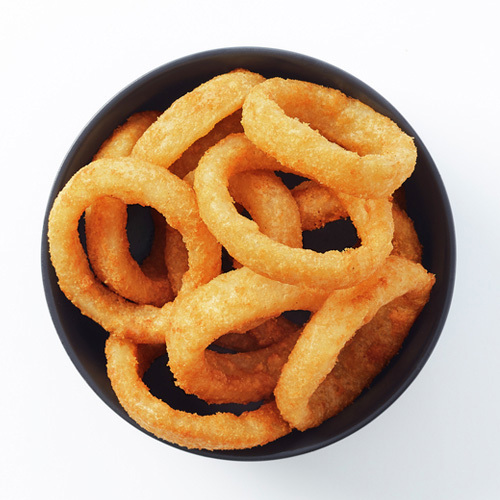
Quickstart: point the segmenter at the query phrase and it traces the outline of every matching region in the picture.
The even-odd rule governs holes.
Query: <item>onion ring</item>
[[[284,418],[295,428],[302,430],[315,426],[323,421],[323,410],[319,407],[312,406],[312,396],[320,384],[334,367],[341,349],[354,336],[356,331],[371,320],[380,308],[398,297],[413,291],[418,292],[430,286],[434,279],[421,265],[392,255],[381,268],[367,280],[352,288],[333,291],[321,308],[308,322],[282,370],[281,375],[275,389],[276,402]]]
[[[422,246],[415,230],[413,222],[407,214],[397,203],[393,203],[393,207],[392,211],[394,223],[393,249],[392,254],[403,257],[414,262],[421,262],[422,258]]]
[[[127,299],[139,304],[150,304],[160,307],[174,298],[170,283],[167,276],[159,276],[154,271],[159,264],[149,260],[149,274],[145,272],[148,267],[141,267],[130,253],[126,229],[127,219],[127,206],[119,199],[108,197],[103,197],[91,205],[85,212],[85,222],[87,254],[93,270],[97,277],[112,290]],[[157,245],[165,245],[157,237],[153,248]]]
[[[218,122],[240,109],[248,93],[255,85],[265,80],[262,76],[246,70],[236,70],[225,74],[217,76],[199,86],[175,101],[141,137],[133,148],[132,155],[168,168],[196,141],[210,132]]]
[[[189,267],[188,253],[185,244],[179,231],[167,226],[166,230],[165,251],[164,249],[165,263],[167,270],[167,274],[174,294],[176,297],[182,288],[183,278]]]
[[[107,158],[130,155],[147,159],[166,167],[173,167],[178,175],[193,168],[204,150],[221,137],[232,131],[241,129],[241,105],[250,88],[257,83],[263,81],[263,77],[245,70],[239,70],[213,78],[174,102],[159,118],[156,112],[135,114],[103,144],[96,158]],[[125,208],[119,201],[109,201],[106,206],[107,216],[103,216],[99,206],[100,201],[96,201],[96,206],[89,210],[87,236],[89,240],[89,257],[96,273],[103,282],[126,298],[140,304],[150,304],[160,306],[173,298],[168,280],[154,280],[143,273],[128,251],[128,241],[124,230]],[[180,272],[186,267],[170,271],[176,281],[174,293],[179,291]],[[174,241],[166,250],[168,254],[178,247]],[[189,120],[195,117],[196,126],[189,126]],[[121,264],[117,270],[116,261]],[[175,159],[182,155],[173,165]]]
[[[97,277],[111,289],[125,298],[139,304],[150,304],[160,307],[174,298],[166,273],[159,275],[158,270],[165,266],[158,265],[158,251],[153,251],[151,257],[144,262],[144,266],[140,266],[131,255],[126,231],[127,217],[127,206],[117,198],[105,197],[98,200],[85,211],[85,229],[87,254],[93,270]],[[105,141],[95,156],[94,160],[105,158],[111,159],[128,156],[139,138],[144,132],[160,115],[157,111],[135,113]],[[160,250],[164,245],[161,236],[164,231],[165,222],[155,217],[155,238],[152,249],[160,245]],[[160,257],[164,260],[164,255]]]
[[[283,182],[274,172],[263,170],[254,170],[237,173],[229,179],[229,192],[235,202],[248,211],[252,219],[257,225],[262,233],[274,240],[288,246],[296,248],[302,247],[302,237],[301,216],[296,202],[288,189]],[[195,171],[191,171],[183,179],[191,185],[194,184]]]
[[[335,366],[311,397],[310,406],[315,409],[315,415],[317,423],[332,417],[351,404],[399,351],[415,320],[428,300],[434,280],[430,279],[427,286],[397,298],[380,309],[371,321],[359,329],[354,336],[340,352]],[[341,206],[331,191],[324,187],[310,182],[305,182],[292,192],[298,204],[303,218],[314,227],[320,227],[325,223],[343,216]],[[417,262],[421,262],[422,248],[411,220],[398,203],[393,203],[394,230],[392,254]],[[312,197],[313,193],[318,195],[319,202]],[[314,219],[315,214],[319,219]]]
[[[102,144],[98,151],[92,159],[95,160],[106,158],[112,159],[130,155],[137,141],[143,134],[157,119],[161,114],[157,111],[145,111],[135,113],[128,118],[124,124],[116,128],[110,136]]]
[[[231,177],[229,185],[229,190],[235,201],[248,211],[262,232],[274,240],[295,247],[300,247],[302,243],[302,234],[300,226],[300,216],[297,205],[288,189],[281,180],[274,172],[268,171],[253,170],[237,174]],[[254,351],[271,345],[290,333],[291,324],[283,318],[274,318],[244,333],[228,333],[219,338],[216,342],[217,346],[240,352]],[[185,248],[178,234],[174,234],[167,242],[167,265],[169,269],[169,274],[174,290],[176,286],[176,278],[188,264],[185,255]],[[191,185],[194,181],[194,171],[190,171],[183,179]],[[234,267],[240,267],[237,262]]]
[[[303,81],[272,78],[254,87],[245,100],[242,119],[244,130],[248,138],[260,148],[278,160],[286,169],[315,180],[335,190],[364,198],[387,198],[413,173],[416,161],[416,148],[412,139],[399,128],[394,122],[357,100],[346,96],[340,91]]]
[[[218,355],[204,349],[213,343],[209,339],[201,352],[208,368],[222,380],[216,383],[213,378],[205,378],[203,368],[197,367],[197,374],[187,375],[190,380],[186,383],[186,375],[175,367],[175,341],[171,340],[178,323],[171,317],[171,329],[166,333],[170,365],[179,385],[185,390],[190,390],[207,401],[214,403],[231,402],[246,403],[268,397],[272,393],[281,369],[297,337],[290,334],[297,330],[282,317],[279,322],[274,317],[287,309],[285,299],[274,313],[258,314],[257,309],[246,308],[247,320],[242,322],[237,320],[225,329],[221,329],[218,337],[213,339],[217,346],[223,345],[232,349],[238,348],[230,342],[236,337],[246,339],[238,344],[258,343],[260,348],[246,354]],[[277,241],[285,241],[297,246],[301,245],[300,219],[297,206],[290,192],[273,171],[248,171],[233,176],[231,180],[231,190],[236,199],[247,209],[265,233]],[[243,313],[246,296],[240,306],[230,300],[241,301],[242,293],[252,295],[252,280],[257,284],[263,280],[250,271],[241,269],[215,279],[207,285],[208,289],[204,291],[199,288],[184,298],[177,299],[174,306],[180,318],[192,317],[193,304],[198,304],[201,308],[207,299],[210,305],[203,315],[213,319],[210,323],[217,328],[221,321],[210,315],[211,310],[226,318],[231,317],[233,309],[239,309],[238,313]],[[281,293],[286,293],[286,287],[270,280],[266,283],[271,289],[282,288]],[[325,296],[306,291],[307,301],[311,301],[311,297],[320,297],[323,301]],[[203,335],[205,324],[197,326],[196,337]],[[182,345],[187,342],[187,335],[181,334],[176,336]],[[183,303],[189,305],[189,312],[182,312]],[[228,332],[246,332],[234,333],[229,337],[221,334]],[[264,290],[266,301],[270,300],[269,293]],[[273,300],[278,301],[280,296],[279,291]],[[210,298],[213,289],[217,295]],[[256,322],[258,326],[248,331]],[[295,289],[294,294],[303,292]]]
[[[175,101],[159,118],[156,112],[135,114],[105,142],[96,156],[98,158],[108,158],[131,155],[135,157],[144,158],[167,167],[173,167],[178,175],[193,168],[204,150],[221,137],[232,131],[241,129],[241,105],[250,88],[257,83],[263,81],[263,77],[245,70],[239,70],[216,77]],[[170,283],[165,279],[158,280],[144,274],[129,252],[127,236],[124,227],[126,220],[125,206],[119,201],[107,201],[106,206],[99,210],[99,204],[106,202],[97,200],[94,207],[88,210],[87,229],[89,256],[98,277],[112,289],[126,298],[140,304],[162,305],[173,298]],[[170,268],[170,273],[176,281],[174,293],[179,291],[180,271],[186,271],[183,266],[176,270]],[[167,244],[167,254],[178,248],[174,238],[172,246]],[[191,127],[189,120],[197,125]],[[182,155],[173,165],[175,159]],[[102,214],[105,209],[108,215]]]
[[[244,135],[234,134],[221,141],[204,155],[195,172],[194,188],[197,196],[200,214],[209,229],[219,241],[238,262],[267,277],[286,283],[325,289],[346,288],[360,282],[385,261],[392,248],[393,220],[391,214],[391,204],[387,199],[363,200],[343,194],[338,195],[352,219],[362,243],[358,249],[349,248],[341,252],[332,250],[323,254],[302,248],[291,248],[273,240],[263,234],[256,223],[238,214],[228,190],[227,185],[232,174],[256,168],[270,170],[279,169],[279,164],[254,146]]]
[[[300,228],[300,218],[297,207],[289,190],[273,172],[267,171],[250,171],[238,174],[232,177],[230,183],[230,192],[239,204],[244,206],[264,233],[273,239],[297,247],[301,246],[302,236]],[[238,352],[258,351],[275,343],[296,330],[285,318],[273,318],[247,331],[228,333],[216,340],[215,346]],[[175,293],[180,282],[178,277],[182,275],[188,267],[186,249],[178,232],[169,228],[166,249],[166,260],[170,280]],[[194,179],[194,171],[190,171],[183,179],[192,186]],[[269,353],[257,353],[263,360]],[[235,267],[240,267],[238,263],[234,263]]]
[[[160,213],[153,209],[151,209],[151,216],[154,228],[154,232],[150,252],[144,259],[141,264],[141,269],[145,275],[153,279],[164,278],[168,280],[167,271],[165,260],[166,233],[167,225],[165,219]],[[171,290],[173,294],[172,287]]]
[[[397,298],[381,308],[370,322],[359,329],[351,341],[347,343],[340,353],[333,369],[312,395],[309,404],[314,416],[315,422],[319,423],[337,414],[358,397],[387,364],[399,351],[415,320],[428,300],[434,280],[429,280],[428,284],[422,288]]]
[[[189,269],[184,276],[181,294],[209,281],[220,272],[220,247],[199,217],[194,192],[186,183],[163,168],[132,158],[97,160],[77,172],[56,197],[49,216],[48,233],[50,255],[59,280],[59,287],[81,312],[100,324],[105,330],[129,337],[137,342],[150,343],[164,343],[163,323],[167,321],[171,301],[161,308],[130,303],[101,284],[92,273],[78,235],[78,221],[85,209],[104,196],[119,197],[124,203],[149,205],[158,210],[172,227],[181,232],[188,251]]]
[[[290,427],[281,417],[274,402],[264,404],[256,410],[243,413],[239,417],[231,413],[220,413],[202,416],[173,409],[166,403],[153,396],[141,378],[147,369],[151,356],[141,356],[141,351],[148,346],[138,346],[131,341],[111,335],[106,342],[106,352],[108,375],[120,403],[132,419],[149,432],[159,438],[186,448],[200,448],[212,450],[244,449],[266,444],[290,433]]]

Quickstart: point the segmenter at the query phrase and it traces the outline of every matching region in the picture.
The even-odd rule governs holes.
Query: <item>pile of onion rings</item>
[[[436,278],[421,266],[422,249],[412,222],[405,211],[401,185],[414,171],[417,153],[413,140],[388,118],[339,91],[307,82],[262,76],[241,68],[215,77],[174,101],[166,110],[135,113],[104,142],[91,163],[79,170],[58,194],[49,215],[48,234],[50,255],[62,292],[84,314],[102,326],[108,335],[105,349],[108,377],[119,401],[131,418],[156,437],[186,448],[229,450],[262,446],[295,430],[302,431],[319,425],[352,403],[398,351],[429,297]],[[211,414],[189,413],[152,394],[143,379],[153,362],[164,354],[177,387],[209,404],[238,404],[239,411],[215,411]],[[127,230],[129,205],[149,206],[154,231],[149,254],[141,263],[131,253]],[[339,249],[316,250],[303,246],[306,232],[324,230],[339,220],[351,221],[357,241]],[[290,311],[308,311],[309,320],[291,320]],[[84,238],[78,231],[84,220]],[[294,175],[294,187],[286,181]]]

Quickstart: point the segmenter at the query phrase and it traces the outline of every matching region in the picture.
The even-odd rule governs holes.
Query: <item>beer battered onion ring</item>
[[[372,320],[358,330],[355,335],[341,350],[333,369],[312,395],[308,406],[313,408],[317,422],[331,418],[353,402],[399,351],[415,320],[427,302],[435,279],[431,278],[426,286],[396,298],[391,302],[380,308]],[[400,206],[394,202],[393,207],[394,224],[393,249],[392,254],[420,263],[422,253],[422,249],[412,221]],[[332,213],[335,201],[332,206],[323,208],[320,213]],[[305,213],[312,213],[304,204]],[[319,198],[325,200],[324,195]]]
[[[137,141],[144,133],[160,116],[160,112],[156,111],[145,111],[135,113],[128,118],[125,123],[115,129],[111,135],[102,144],[98,151],[94,156],[93,160],[108,158],[118,158],[130,155]]]
[[[253,170],[240,172],[232,176],[229,180],[228,192],[237,204],[241,205],[247,211],[262,233],[275,241],[291,247],[298,248],[302,247],[302,226],[301,215],[298,204],[292,193],[275,173],[269,170]],[[190,186],[194,184],[195,171],[192,171],[183,178]]]
[[[339,197],[351,218],[362,244],[359,248],[348,248],[341,252],[332,250],[322,254],[312,250],[290,247],[275,241],[262,233],[256,223],[238,214],[228,190],[229,179],[233,174],[252,169],[278,170],[280,165],[252,144],[243,134],[233,134],[222,140],[203,156],[195,172],[194,188],[196,192],[201,216],[209,229],[219,241],[238,262],[267,277],[285,283],[324,289],[346,288],[360,282],[382,264],[390,253],[392,248],[393,219],[391,213],[391,204],[387,199],[365,200],[338,193]]]
[[[166,275],[164,251],[160,251],[164,245],[164,230],[165,222],[155,216],[155,236],[150,257],[140,266],[130,254],[126,229],[127,219],[127,206],[117,198],[104,197],[99,199],[85,211],[85,230],[87,254],[93,270],[97,277],[111,289],[125,298],[140,304],[151,304],[159,307],[173,299],[172,289]],[[95,156],[94,160],[105,158],[111,159],[128,156],[139,138],[144,132],[159,116],[159,112],[149,111],[134,114],[105,141]]]
[[[253,88],[244,102],[242,121],[245,133],[258,147],[274,157],[285,168],[317,181],[335,190],[364,198],[387,198],[412,174],[416,161],[416,148],[412,138],[403,132],[393,121],[357,100],[346,96],[338,90],[302,81],[271,78]]]
[[[245,208],[259,228],[259,231],[273,240],[290,247],[298,248],[302,247],[302,231],[300,215],[297,204],[290,192],[281,179],[273,171],[257,170],[240,172],[229,179],[229,192],[234,200]]]
[[[97,280],[90,268],[78,234],[78,222],[85,209],[104,196],[112,196],[120,199],[127,204],[149,205],[162,214],[170,225],[181,233],[188,251],[189,268],[183,278],[181,294],[209,281],[220,273],[221,248],[199,217],[194,192],[185,182],[161,167],[133,158],[96,160],[80,170],[73,176],[56,198],[49,216],[48,231],[50,256],[62,291],[82,312],[100,324],[106,330],[129,338],[137,342],[150,343],[165,343],[164,324],[167,320],[171,302],[166,303],[162,308],[131,303],[110,290]]]
[[[176,230],[168,226],[166,228],[166,237],[164,254],[165,256],[165,264],[167,269],[167,273],[174,295],[177,296],[182,287],[183,277],[189,268],[188,253],[181,234]]]
[[[155,250],[149,257],[155,257],[144,261],[141,265],[132,257],[126,229],[128,216],[127,206],[117,198],[103,197],[96,201],[85,211],[85,228],[87,253],[92,269],[98,278],[109,288],[118,294],[131,301],[140,304],[150,304],[159,307],[172,300],[174,296],[166,271],[164,261],[165,233],[162,221],[157,220],[155,224],[155,237],[151,248]],[[160,257],[164,262],[159,262]],[[160,254],[163,247],[163,255]]]
[[[278,176],[269,171],[250,171],[238,174],[232,177],[230,183],[230,192],[239,204],[248,210],[253,219],[257,223],[264,233],[273,239],[292,246],[301,246],[302,236],[300,225],[300,217],[297,206],[290,192]],[[225,334],[215,342],[216,346],[240,352],[256,351],[275,343],[296,329],[284,318],[273,318],[245,332]],[[166,263],[171,284],[175,294],[181,283],[180,279],[188,267],[186,248],[179,233],[167,227],[168,237],[166,241]],[[192,185],[194,178],[194,172],[190,171],[183,180]]]
[[[217,339],[216,344],[217,346],[237,352],[247,352],[260,350],[281,341],[284,337],[289,336],[297,331],[297,325],[282,316],[270,319],[252,329],[243,333],[230,333],[223,335]]]
[[[399,257],[391,256],[372,276],[360,284],[349,289],[333,291],[319,311],[312,316],[302,333],[283,368],[274,392],[277,405],[284,418],[295,428],[302,430],[319,425],[324,419],[324,405],[315,406],[309,402],[317,388],[334,367],[340,352],[346,343],[354,337],[356,331],[371,320],[380,308],[398,297],[413,291],[419,292],[423,289],[429,289],[433,284],[434,276],[426,271],[421,265]]]
[[[149,366],[141,356],[141,351],[148,346],[138,346],[130,340],[111,335],[107,340],[106,345],[107,371],[113,388],[121,404],[132,419],[149,432],[161,439],[189,448],[216,450],[244,449],[266,444],[290,433],[290,427],[282,418],[274,402],[264,404],[256,410],[245,412],[239,416],[227,412],[201,416],[174,409],[151,394],[141,378]]]
[[[332,190],[313,181],[305,181],[292,189],[291,193],[298,206],[301,222],[302,231],[311,231],[322,227],[326,224],[341,218],[346,219],[349,215],[339,199]]]

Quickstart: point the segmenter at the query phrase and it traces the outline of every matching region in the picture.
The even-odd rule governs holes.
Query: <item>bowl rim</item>
[[[69,357],[88,385],[113,411],[140,430],[165,444],[198,455],[226,460],[241,461],[262,461],[294,457],[323,448],[341,440],[361,429],[388,409],[408,388],[420,372],[432,353],[440,337],[446,321],[451,304],[455,283],[456,261],[456,240],[452,210],[446,190],[436,165],[427,149],[414,129],[402,115],[380,94],[361,80],[334,65],[304,54],[276,48],[248,46],[235,46],[204,51],[188,55],[163,64],[139,77],[123,88],[98,110],[83,128],[71,146],[62,163],[53,182],[48,199],[43,222],[41,252],[42,279],[46,300],[53,323],[60,340]],[[401,128],[414,137],[418,149],[419,159],[423,158],[433,179],[442,204],[444,227],[445,253],[447,261],[447,274],[440,277],[442,289],[441,304],[438,317],[434,321],[431,335],[416,363],[404,380],[400,380],[395,389],[385,401],[366,413],[364,417],[343,431],[314,444],[304,445],[298,448],[272,451],[268,453],[258,453],[265,448],[269,449],[280,440],[262,447],[245,450],[224,451],[192,450],[161,440],[139,426],[123,412],[117,411],[116,402],[110,401],[107,395],[89,374],[88,370],[69,341],[67,334],[57,312],[58,304],[53,292],[53,270],[49,255],[47,238],[48,218],[55,197],[67,180],[70,168],[77,160],[78,155],[95,126],[118,105],[128,99],[146,85],[163,76],[170,71],[219,59],[236,57],[247,59],[258,58],[277,59],[288,61],[302,68],[313,67],[317,70],[322,70],[331,77],[347,82],[353,86],[371,102],[398,123]]]

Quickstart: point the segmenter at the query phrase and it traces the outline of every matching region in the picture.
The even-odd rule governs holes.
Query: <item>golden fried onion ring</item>
[[[222,336],[217,340],[216,345],[223,348],[238,352],[248,352],[260,350],[269,346],[277,343],[282,340],[285,336],[289,336],[297,331],[297,325],[282,316],[270,319],[252,329],[243,333],[229,333]]]
[[[388,304],[380,308],[372,320],[358,330],[352,340],[346,344],[339,354],[337,361],[333,369],[312,395],[308,405],[314,416],[315,425],[337,414],[356,399],[399,351],[415,320],[428,300],[433,281],[429,280],[428,285],[399,297]]]
[[[382,264],[392,249],[393,222],[390,202],[384,199],[374,200],[364,200],[343,194],[337,194],[350,216],[362,243],[359,248],[348,248],[341,252],[334,250],[322,254],[308,249],[292,248],[275,241],[262,233],[256,223],[238,214],[228,190],[229,179],[234,174],[247,170],[258,169],[275,170],[281,168],[273,159],[255,147],[244,135],[234,133],[221,141],[204,155],[195,172],[194,188],[196,192],[201,217],[218,240],[238,262],[267,277],[286,283],[325,289],[346,288],[360,282]]]
[[[140,304],[151,304],[159,307],[172,300],[174,296],[167,275],[158,273],[159,262],[148,260],[140,266],[130,253],[129,242],[126,229],[128,216],[127,207],[121,200],[109,197],[103,197],[95,202],[85,211],[85,226],[87,254],[93,270],[97,277],[108,287],[118,294],[131,301]],[[166,245],[157,234],[162,234],[160,229],[155,223],[155,236],[152,248]]]
[[[237,203],[247,210],[264,234],[276,241],[295,247],[300,247],[302,243],[302,233],[300,225],[300,216],[297,205],[290,192],[283,182],[274,172],[261,170],[254,170],[239,173],[231,177],[229,185],[229,191]],[[216,345],[240,352],[258,350],[273,344],[289,334],[291,325],[285,318],[273,318],[244,333],[228,333],[217,339]],[[175,233],[167,242],[167,263],[170,277],[175,290],[176,277],[186,264],[187,260],[182,253],[183,243]],[[194,170],[183,178],[192,186],[194,179]],[[235,267],[240,267],[239,263],[235,262]]]
[[[157,119],[161,114],[156,111],[144,111],[135,113],[128,118],[125,123],[115,129],[111,135],[104,141],[96,154],[94,155],[93,160],[108,158],[118,158],[130,155],[137,141],[143,134]]]
[[[330,295],[318,312],[314,314],[304,329],[281,372],[275,391],[277,405],[285,419],[295,428],[302,430],[315,426],[323,421],[324,414],[322,405],[314,406],[313,395],[321,383],[334,367],[341,349],[354,336],[356,331],[371,320],[380,308],[398,297],[414,291],[419,292],[433,283],[434,277],[425,270],[421,265],[399,257],[391,256],[370,278],[354,287],[344,290],[336,290]]]
[[[166,223],[155,216],[155,236],[152,255],[140,266],[130,254],[126,229],[127,219],[127,206],[117,198],[104,197],[97,200],[85,211],[85,229],[87,253],[92,269],[98,278],[108,287],[125,298],[139,304],[150,304],[160,307],[174,297],[166,273],[157,273],[165,266],[159,266],[158,258],[164,261],[164,255],[155,255],[157,246],[163,247],[162,235]],[[110,159],[129,156],[136,142],[144,132],[158,117],[160,113],[153,111],[134,113],[123,125],[120,125],[102,145],[93,160],[105,158]]]
[[[213,78],[176,100],[141,137],[133,148],[132,155],[168,168],[196,141],[205,136],[213,129],[216,124],[241,108],[243,102],[251,88],[265,79],[261,75],[245,70],[236,70]]]
[[[399,128],[394,122],[357,100],[346,96],[340,91],[307,82],[272,78],[254,87],[247,97],[243,106],[242,122],[246,136],[260,148],[278,160],[286,169],[315,180],[335,190],[365,198],[385,198],[392,194],[414,170],[416,159],[416,148],[412,139]]]
[[[201,416],[173,409],[166,403],[153,396],[141,378],[149,366],[139,352],[149,346],[139,346],[129,340],[110,335],[106,343],[106,352],[108,376],[120,403],[132,419],[149,432],[161,439],[188,448],[215,450],[252,448],[273,441],[289,433],[291,428],[281,417],[274,402],[264,404],[256,410],[243,413],[239,416],[227,412]]]
[[[303,231],[310,231],[321,228],[329,222],[349,217],[349,215],[339,199],[332,190],[313,181],[304,181],[291,190],[292,195],[296,202],[298,207]]]
[[[132,158],[96,160],[76,173],[57,196],[50,213],[48,230],[50,255],[63,292],[83,313],[97,322],[106,330],[128,337],[137,342],[164,343],[164,333],[157,321],[167,315],[171,302],[164,305],[161,309],[153,306],[135,304],[127,301],[101,284],[92,273],[78,235],[78,222],[85,209],[104,196],[117,197],[127,204],[138,204],[151,206],[163,215],[168,223],[180,232],[188,250],[189,268],[184,276],[181,294],[209,281],[220,273],[221,257],[221,248],[199,217],[194,192],[185,182],[163,168]]]

